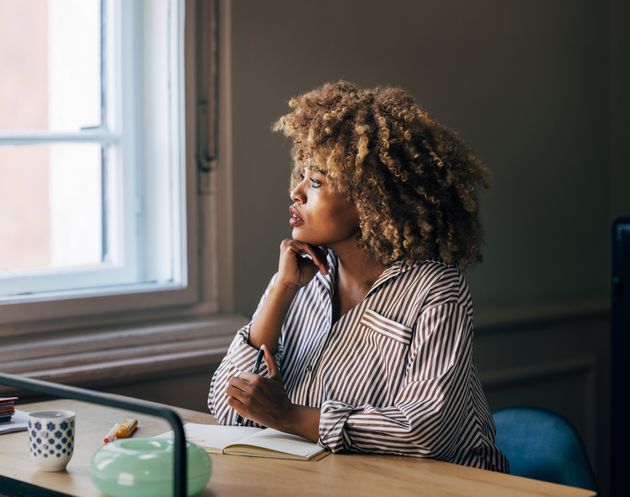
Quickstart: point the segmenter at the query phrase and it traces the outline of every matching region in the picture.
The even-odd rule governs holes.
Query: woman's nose
[[[301,181],[291,190],[290,195],[291,200],[297,203],[302,204],[306,202],[306,197],[303,186],[305,181]]]

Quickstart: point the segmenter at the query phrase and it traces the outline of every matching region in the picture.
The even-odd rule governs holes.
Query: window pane
[[[102,166],[100,146],[93,144],[56,144],[47,146],[0,147],[0,272],[0,277],[16,271],[66,267],[76,267],[99,264],[102,260]]]
[[[195,279],[187,266],[187,225],[186,170],[194,165],[185,163],[183,76],[184,62],[184,0],[0,0],[0,189],[0,304],[11,302],[9,320],[27,319],[21,304],[58,312],[47,304],[62,296],[107,296],[118,293],[133,294],[156,289],[173,291],[182,302],[193,303],[197,295],[187,284]],[[108,122],[115,130],[102,125],[101,133],[80,136],[79,129]],[[70,315],[84,311],[60,304]]]
[[[78,131],[81,127],[96,126],[101,123],[101,63],[100,0],[0,0],[0,65],[2,72],[0,79],[0,130],[26,131],[31,130]]]

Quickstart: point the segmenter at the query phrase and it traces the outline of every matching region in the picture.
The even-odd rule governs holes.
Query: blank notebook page
[[[225,426],[190,423],[185,423],[184,428],[187,440],[197,444],[205,448],[213,448],[220,452],[227,446],[251,435],[261,431],[261,428],[251,427]],[[171,431],[157,436],[160,438],[173,438],[173,432]]]
[[[324,450],[324,449],[316,444],[296,435],[288,434],[268,427],[267,429],[260,431],[238,441],[237,444],[244,444],[273,450],[301,456],[301,457],[308,458]]]

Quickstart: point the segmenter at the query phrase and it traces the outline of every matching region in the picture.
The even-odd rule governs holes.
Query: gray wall
[[[363,85],[391,84],[406,87],[426,109],[446,125],[458,129],[494,172],[494,186],[483,199],[482,208],[487,237],[484,264],[468,275],[477,307],[537,303],[558,299],[602,297],[608,292],[610,203],[609,198],[610,81],[609,6],[598,0],[572,0],[556,1],[450,0],[439,2],[405,1],[326,0],[317,2],[236,0],[232,5],[234,157],[235,185],[236,307],[241,313],[250,314],[276,263],[279,240],[290,235],[287,222],[288,144],[269,130],[272,122],[287,110],[287,99],[331,79],[345,78]]]

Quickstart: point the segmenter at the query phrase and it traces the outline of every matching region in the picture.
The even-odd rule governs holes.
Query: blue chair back
[[[510,464],[510,474],[584,488],[596,490],[596,483],[585,447],[579,435],[570,423],[560,415],[544,409],[528,407],[514,407],[494,411],[493,416],[496,426],[496,444],[508,459]]]

